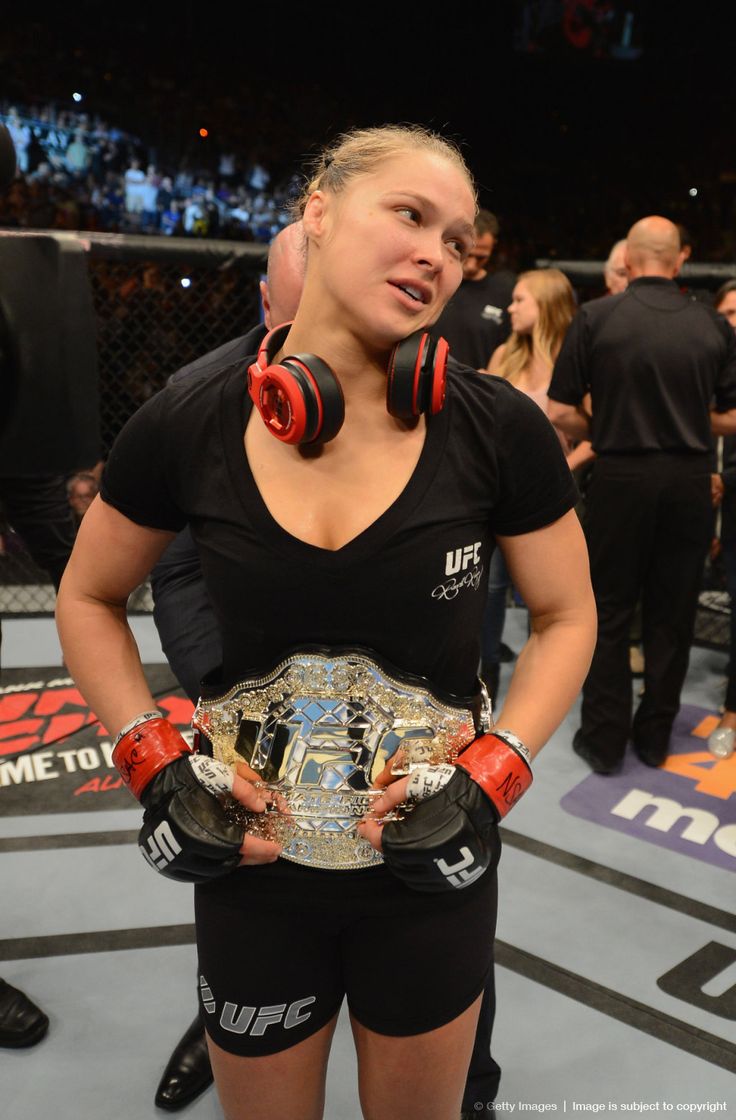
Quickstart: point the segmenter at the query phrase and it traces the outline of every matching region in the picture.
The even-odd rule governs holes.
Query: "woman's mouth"
[[[426,304],[429,300],[429,294],[424,287],[411,283],[395,282],[391,282],[392,286],[402,293],[415,304],[419,306]]]

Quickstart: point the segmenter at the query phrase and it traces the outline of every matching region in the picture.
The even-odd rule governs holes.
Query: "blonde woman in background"
[[[511,322],[512,332],[507,341],[496,349],[487,367],[487,372],[503,378],[529,397],[546,413],[549,388],[553,367],[576,308],[573,290],[567,278],[560,270],[551,268],[521,273],[514,288],[508,310]],[[488,595],[483,628],[482,655],[482,677],[494,703],[497,695],[499,681],[502,635],[504,626],[507,594],[510,581],[508,570],[501,551],[496,549],[490,561]],[[577,468],[576,451],[564,434],[556,429],[571,469]]]

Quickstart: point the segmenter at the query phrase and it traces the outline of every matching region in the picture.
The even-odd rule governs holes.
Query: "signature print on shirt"
[[[438,584],[432,591],[432,598],[440,600],[453,600],[463,588],[470,588],[475,591],[479,588],[484,566],[480,562],[481,540],[472,544],[466,545],[447,552],[445,559],[445,576],[451,577],[443,583]]]

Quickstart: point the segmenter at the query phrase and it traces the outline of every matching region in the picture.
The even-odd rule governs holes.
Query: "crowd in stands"
[[[241,240],[268,243],[286,221],[291,183],[272,184],[270,172],[256,161],[241,167],[232,152],[220,153],[216,174],[184,164],[176,167],[159,166],[145,158],[150,154],[143,141],[83,112],[56,109],[52,103],[37,109],[0,103],[0,120],[11,132],[18,158],[18,175],[12,187],[0,196],[0,228],[79,230]]]
[[[395,119],[427,121],[460,141],[481,187],[481,204],[499,215],[505,235],[495,254],[498,267],[529,269],[537,259],[604,259],[614,241],[643,213],[664,213],[691,230],[699,262],[736,260],[736,172],[731,157],[726,68],[708,67],[707,81],[699,85],[689,66],[652,51],[638,64],[560,65],[555,56],[534,57],[503,51],[495,35],[489,73],[498,96],[487,105],[460,82],[446,83],[438,103],[408,69],[399,67],[389,81],[365,81],[360,61],[361,41],[329,58],[329,67],[300,67],[296,84],[275,77],[271,44],[296,33],[278,8],[261,8],[226,21],[204,19],[195,7],[174,17],[166,8],[112,12],[102,21],[89,4],[74,22],[61,7],[42,14],[8,13],[0,46],[0,115],[15,106],[20,116],[50,116],[63,132],[63,155],[74,139],[75,126],[101,134],[102,152],[82,181],[52,163],[51,182],[21,186],[0,205],[0,226],[79,228],[138,232],[145,227],[141,214],[126,211],[124,176],[136,158],[145,179],[150,164],[163,192],[152,223],[154,229],[201,236],[206,223],[216,237],[261,238],[274,210],[278,216],[294,168],[344,126]],[[382,20],[368,12],[362,37],[382,45],[387,34]],[[677,109],[695,95],[697,85],[698,114]],[[165,222],[169,191],[177,205]],[[503,91],[519,87],[524,97],[507,97]],[[684,119],[709,123],[683,130]],[[74,106],[72,91],[81,89],[84,100]]]

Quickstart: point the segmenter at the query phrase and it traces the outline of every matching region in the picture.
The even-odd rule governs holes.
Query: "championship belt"
[[[369,651],[349,649],[334,653],[320,648],[318,652],[294,652],[271,671],[243,680],[217,699],[200,699],[191,724],[209,740],[215,757],[232,766],[244,761],[263,778],[255,785],[274,794],[264,813],[253,813],[230,797],[226,804],[227,811],[248,833],[281,843],[283,859],[321,869],[358,869],[382,863],[382,855],[358,834],[356,826],[383,791],[371,788],[375,779],[393,758],[392,772],[398,779],[420,764],[451,763],[490,718],[482,695],[477,701],[440,700],[420,678],[411,679],[379,664]]]

